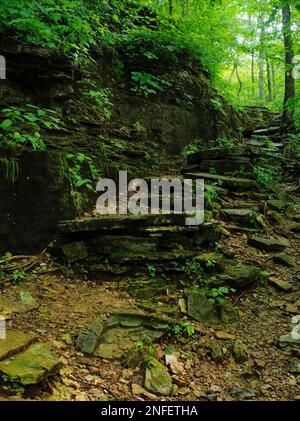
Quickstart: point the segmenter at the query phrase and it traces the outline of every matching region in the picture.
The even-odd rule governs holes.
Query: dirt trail
[[[271,253],[263,252],[247,245],[247,233],[230,229],[227,221],[222,222],[224,233],[222,243],[237,260],[246,263],[255,263],[268,272],[269,279],[273,277],[289,282],[292,287],[291,291],[285,292],[268,283],[252,287],[236,295],[234,303],[239,313],[239,321],[232,324],[206,325],[191,320],[196,332],[188,343],[177,342],[168,337],[156,345],[159,359],[164,362],[166,348],[171,345],[179,353],[184,369],[180,376],[175,376],[177,385],[173,395],[167,398],[147,392],[144,388],[142,368],[126,369],[122,363],[82,354],[75,349],[74,341],[78,335],[95,318],[104,321],[113,313],[127,313],[148,314],[139,307],[139,302],[123,291],[118,280],[100,283],[84,282],[62,268],[51,274],[56,265],[49,256],[30,275],[27,280],[18,285],[6,287],[2,292],[2,296],[14,301],[18,299],[20,291],[26,291],[36,298],[39,304],[38,308],[12,316],[8,323],[8,329],[37,333],[40,339],[50,344],[64,364],[59,374],[37,386],[15,389],[5,383],[0,386],[0,399],[73,400],[231,400],[300,400],[300,379],[296,372],[290,373],[291,354],[279,349],[276,343],[279,337],[291,330],[291,319],[297,310],[296,303],[300,301],[299,275],[300,249],[298,236],[287,229],[291,221],[282,215],[282,224],[269,227],[269,231],[286,229],[286,235],[290,241],[289,254],[294,257],[298,265],[291,269],[273,261]],[[246,349],[246,359],[238,363],[233,357],[231,344],[237,340],[241,341]],[[235,205],[261,206],[260,201],[238,197]],[[216,346],[221,349],[222,357],[220,363],[211,360],[211,349]],[[236,200],[231,198],[232,205]]]

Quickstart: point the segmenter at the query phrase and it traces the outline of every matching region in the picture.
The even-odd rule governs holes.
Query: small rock
[[[281,280],[281,279],[273,277],[270,277],[269,279],[269,283],[274,286],[286,292],[290,291],[292,289],[292,285],[289,282]]]
[[[239,363],[243,362],[247,360],[247,348],[245,344],[244,345],[241,341],[237,341],[233,344],[232,349],[232,351],[235,361]]]
[[[216,334],[215,335],[217,339],[223,340],[227,341],[225,340],[235,340],[235,336],[226,332],[222,331],[218,331],[214,333]]]
[[[300,374],[300,362],[297,360],[292,360],[288,365],[288,371],[291,373],[296,374]]]
[[[209,355],[210,353],[211,359],[215,362],[222,362],[224,358],[223,352],[221,346],[218,344],[214,344],[210,347],[209,351]]]
[[[259,359],[255,359],[254,361],[255,365],[259,368],[263,368],[267,365],[266,364],[263,360]]]
[[[168,372],[165,368],[158,360],[154,358],[150,358],[147,362],[145,377],[145,388],[151,392],[162,395],[167,396],[171,395],[172,389],[172,379]]]
[[[177,357],[175,355],[171,354],[167,354],[165,357],[167,366],[170,366],[171,372],[175,374],[179,374],[183,372],[184,370],[184,366],[182,362],[178,361]]]
[[[247,388],[243,389],[245,388],[234,387],[230,392],[231,395],[235,395],[240,396],[244,398],[249,399],[257,396],[258,395],[258,391],[255,389]]]
[[[36,299],[27,291],[23,290],[22,289],[19,293],[21,303],[24,305],[33,309],[33,308],[38,307],[38,303]]]
[[[223,390],[222,389],[220,386],[216,385],[215,386],[214,384],[210,386],[209,392],[214,393],[219,393]]]
[[[212,252],[210,253],[206,253],[199,255],[195,257],[195,260],[201,264],[205,270],[210,271],[221,271],[225,269],[225,260],[223,255],[219,253]]]
[[[184,291],[187,298],[188,303],[187,304],[188,312],[189,316],[200,322],[204,322],[215,321],[218,319],[218,316],[212,305],[206,295],[206,292],[199,288],[189,288]]]
[[[211,286],[217,286],[226,285],[237,289],[241,289],[260,281],[265,277],[262,271],[259,267],[252,265],[247,265],[239,263],[225,269],[225,271],[221,274],[211,278]]]
[[[286,311],[293,314],[297,314],[299,313],[298,306],[294,304],[287,304],[286,307]]]
[[[286,266],[292,267],[296,267],[297,265],[297,264],[294,258],[285,253],[281,253],[277,255],[276,255],[273,257],[274,261],[282,264]]]
[[[136,384],[132,384],[132,392],[133,396],[138,396],[142,395],[145,396],[150,399],[155,399],[156,397],[156,396],[148,392],[143,388],[140,385]]]
[[[76,341],[76,347],[81,351],[85,353],[91,354],[94,350],[96,347],[100,337],[103,330],[103,326],[101,322],[97,320],[94,320],[85,332],[81,333],[78,337]]]

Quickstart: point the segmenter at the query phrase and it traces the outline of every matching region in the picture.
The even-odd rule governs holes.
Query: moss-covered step
[[[290,243],[287,239],[280,237],[282,238],[266,238],[255,236],[248,238],[248,244],[254,247],[263,251],[269,252],[278,251],[282,251],[286,249],[284,248],[290,247]]]
[[[72,220],[60,221],[58,224],[58,230],[62,233],[92,232],[93,231],[111,231],[116,230],[133,231],[145,226],[154,226],[185,225],[185,221],[186,215],[183,214],[179,215],[170,214],[172,215],[133,215],[111,215],[107,216],[83,218]]]
[[[251,172],[252,168],[252,165],[249,158],[244,158],[240,157],[240,159],[225,158],[221,159],[202,159],[199,163],[195,164],[191,164],[184,169],[187,171],[194,171],[207,172],[212,168],[219,174],[231,173],[235,171],[241,170]]]
[[[145,255],[149,254],[157,253],[157,240],[153,238],[146,238],[133,236],[123,235],[103,235],[93,238],[89,243],[90,249],[92,248],[99,254],[111,256],[120,254],[145,254]]]
[[[231,177],[222,175],[218,175],[202,172],[185,172],[185,178],[190,179],[202,179],[205,181],[220,183],[221,186],[234,191],[244,191],[251,190],[256,191],[258,190],[258,186],[255,180],[244,178]]]
[[[257,212],[254,211],[250,209],[240,209],[234,208],[236,209],[222,209],[221,214],[227,219],[233,222],[244,225],[251,226],[255,226],[256,224],[256,220]]]
[[[29,346],[37,340],[36,335],[29,333],[22,332],[18,331],[14,331],[8,330],[5,339],[0,339],[0,361],[10,357],[20,352],[25,350]]]
[[[91,353],[94,355],[107,359],[119,359],[123,357],[130,351],[135,348],[137,343],[143,343],[149,345],[163,337],[166,333],[170,323],[158,318],[135,314],[116,314],[111,316],[103,327],[97,325],[95,330],[95,321],[85,332],[81,333],[77,340],[76,345],[81,351]]]
[[[235,147],[231,148],[214,148],[202,150],[189,155],[187,159],[188,164],[192,164],[201,162],[203,160],[217,160],[236,159],[238,160],[245,157],[250,157],[250,149],[243,147]]]
[[[265,280],[265,273],[258,267],[254,265],[249,265],[238,263],[237,264],[227,267],[223,273],[217,274],[210,278],[210,284],[215,287],[224,286],[229,286],[238,289],[242,289],[261,281]]]
[[[42,343],[34,343],[27,348],[24,352],[22,352],[0,362],[0,372],[6,376],[12,381],[25,385],[37,384],[48,376],[56,373],[61,366],[60,360],[53,354],[51,349],[48,344]]]

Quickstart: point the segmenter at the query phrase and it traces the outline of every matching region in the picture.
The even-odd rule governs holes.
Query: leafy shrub
[[[71,52],[77,54],[87,49],[89,45],[93,42],[96,34],[103,28],[99,19],[99,15],[95,12],[104,10],[106,2],[102,1],[97,2],[85,2],[81,0],[1,0],[0,5],[0,31],[7,30],[16,31],[21,39],[31,43],[44,46],[51,49],[60,49],[67,53]],[[92,8],[88,7],[88,3],[93,3]]]
[[[97,108],[96,108],[100,113],[102,115],[103,119],[108,120],[111,118],[112,112],[112,108],[113,104],[110,100],[111,92],[111,90],[107,88],[102,88],[104,89],[95,90],[91,90],[86,94],[92,99],[93,99],[96,104]]]
[[[183,148],[181,152],[181,156],[185,159],[190,155],[191,155],[199,151],[200,151],[200,141],[199,139],[195,139],[189,144]]]
[[[132,80],[136,83],[135,87],[130,89],[134,92],[139,93],[147,97],[151,94],[155,94],[159,91],[162,91],[163,87],[169,85],[169,83],[161,78],[153,75],[146,72],[132,72],[131,75]]]
[[[72,163],[68,165],[69,173],[71,177],[72,184],[75,190],[81,187],[85,187],[90,190],[94,190],[93,182],[99,178],[100,174],[93,162],[92,158],[88,157],[84,153],[79,153],[75,154],[67,154],[66,159]],[[90,178],[86,178],[83,173],[83,165],[87,165],[90,174]]]
[[[36,106],[28,104],[23,108],[12,107],[3,109],[2,108],[1,113],[3,117],[0,126],[0,148],[6,148],[14,150],[27,146],[29,146],[34,150],[45,150],[45,145],[41,133],[41,129],[59,128],[60,120],[55,111],[48,109],[42,109]]]
[[[137,57],[142,57],[148,59],[150,61],[158,61],[164,63],[178,63],[183,56],[189,55],[200,62],[202,62],[202,49],[187,36],[180,32],[179,28],[162,28],[162,30],[153,31],[149,29],[141,28],[131,29],[131,30],[121,34],[105,32],[102,37],[104,42],[121,51],[126,56],[132,60]]]
[[[186,339],[190,338],[194,335],[195,331],[195,329],[193,325],[192,325],[188,322],[182,322],[184,323],[174,325],[170,325],[168,331],[168,335],[170,336],[174,336],[178,338],[186,338]]]

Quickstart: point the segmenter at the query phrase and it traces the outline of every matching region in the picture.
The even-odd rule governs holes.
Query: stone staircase
[[[180,273],[186,261],[191,259],[205,250],[209,250],[210,245],[219,240],[222,234],[216,221],[210,221],[198,226],[185,226],[186,215],[160,215],[122,215],[87,218],[59,222],[58,227],[60,238],[56,243],[52,251],[57,256],[68,263],[78,262],[79,266],[93,279],[105,275],[123,275],[131,273],[146,273],[150,265],[155,265],[157,270],[166,273]]]
[[[74,265],[89,279],[101,279],[106,276],[123,276],[148,273],[150,267],[155,267],[155,271],[172,276],[184,273],[184,268],[187,263],[206,255],[215,251],[215,244],[220,241],[224,232],[222,226],[229,229],[257,233],[264,225],[262,199],[268,199],[267,193],[260,190],[253,173],[253,167],[270,146],[264,137],[267,132],[277,141],[280,133],[279,121],[281,117],[279,113],[268,114],[268,125],[257,124],[239,146],[228,148],[212,148],[197,152],[188,157],[187,164],[178,179],[203,179],[206,185],[213,185],[218,194],[219,204],[204,224],[197,226],[189,226],[185,224],[186,215],[167,214],[129,215],[119,215],[91,217],[67,221],[61,221],[58,225],[59,236],[51,252],[66,263]],[[280,144],[273,143],[275,149],[280,150]],[[170,198],[171,206],[175,196],[171,193]],[[170,175],[161,178],[171,179]]]

